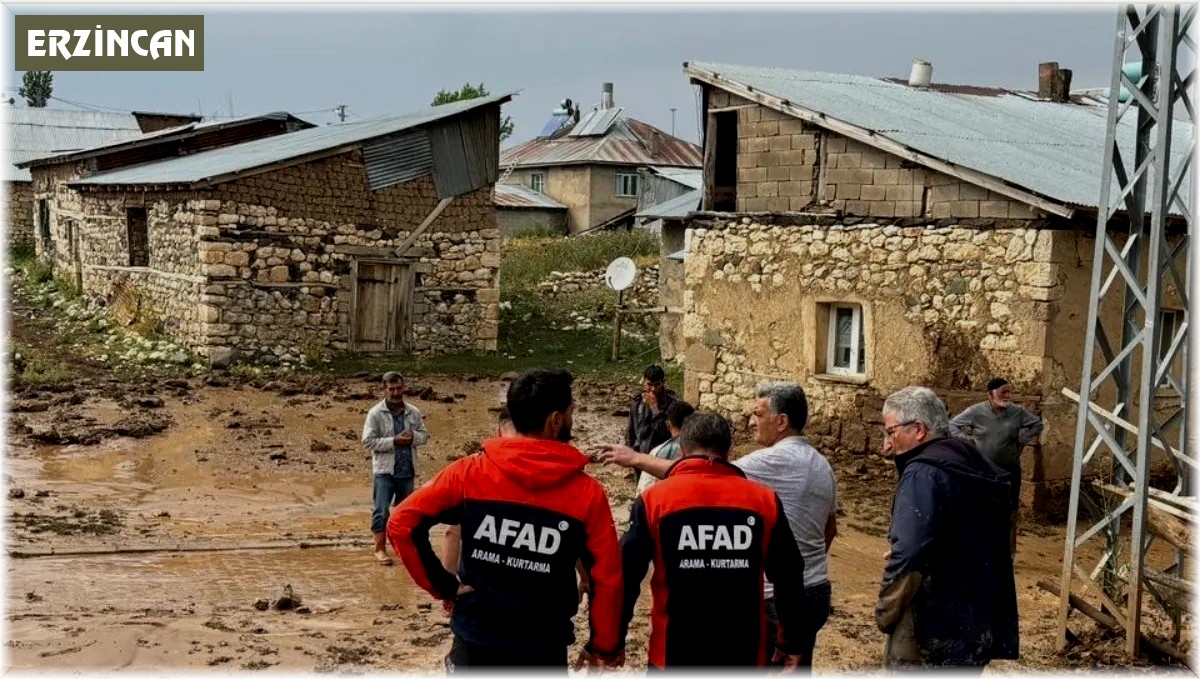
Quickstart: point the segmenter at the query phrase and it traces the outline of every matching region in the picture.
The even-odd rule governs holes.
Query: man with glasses
[[[1007,537],[1009,517],[1009,474],[981,455],[970,441],[951,437],[946,407],[929,388],[912,386],[889,395],[883,405],[884,456],[894,459],[899,478],[893,501],[889,552],[876,607],[876,624],[886,635],[884,667],[893,670],[955,667],[980,671],[993,659],[1018,658],[1019,650],[1016,587]]]

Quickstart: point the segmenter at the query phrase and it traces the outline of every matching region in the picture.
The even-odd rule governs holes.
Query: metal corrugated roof
[[[5,162],[1,163],[0,181],[31,181],[30,170],[16,168],[12,164],[56,152],[82,149],[141,136],[141,131],[136,119],[131,113],[96,112],[24,107],[5,107],[0,110],[0,119],[5,129],[3,150]]]
[[[431,123],[488,105],[502,103],[513,97],[512,92],[432,107],[409,113],[376,117],[353,122],[317,127],[181,157],[100,174],[71,183],[71,185],[125,185],[188,184],[210,180],[223,181],[238,173],[284,161],[343,147],[350,147],[370,139]]]
[[[620,117],[603,137],[576,137],[566,136],[555,139],[535,138],[501,152],[500,167],[540,167],[579,164],[609,164],[649,166],[701,167],[703,158],[701,147],[672,136],[634,118]],[[654,136],[658,137],[658,152],[651,153],[650,144]]]
[[[652,167],[649,171],[682,185],[692,189],[701,189],[703,186],[703,181],[702,170],[698,168]]]
[[[281,111],[226,120],[217,120],[189,123],[139,135],[133,138],[114,140],[110,143],[101,144],[65,153],[48,153],[22,161],[43,165],[46,161],[59,162],[70,159],[87,157],[126,148],[140,146],[146,143],[155,143],[168,139],[183,138],[210,131],[229,128],[266,120],[293,121],[307,127],[314,127],[313,124],[298,118],[285,111]]]
[[[732,81],[798,106],[872,132],[926,155],[972,169],[1066,205],[1096,207],[1100,196],[1107,110],[1102,106],[1041,101],[1031,94],[999,89],[959,86],[911,87],[901,82],[863,76],[800,71],[711,63],[687,62],[684,71],[695,77],[715,77],[719,88],[721,80]],[[1193,133],[1189,124],[1177,121],[1172,141],[1172,154],[1182,162]],[[1127,167],[1132,166],[1135,126],[1129,115],[1117,135]],[[1119,195],[1114,182],[1113,199]]]
[[[586,136],[601,136],[607,133],[620,117],[624,110],[620,107],[606,109],[596,109],[583,116],[581,120],[569,131],[567,136],[575,137]]]
[[[703,193],[703,189],[697,189],[649,207],[639,212],[635,216],[640,218],[655,219],[680,219],[686,217],[688,213],[699,209]]]
[[[493,202],[496,207],[517,208],[568,209],[566,206],[539,192],[519,184],[495,184]]]

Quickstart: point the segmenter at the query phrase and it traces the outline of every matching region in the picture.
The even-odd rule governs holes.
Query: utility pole
[[[340,104],[335,107],[335,110],[339,116],[340,123],[345,121],[347,104]]]
[[[671,135],[675,137],[675,114],[678,108],[674,107],[670,107],[671,117]]]

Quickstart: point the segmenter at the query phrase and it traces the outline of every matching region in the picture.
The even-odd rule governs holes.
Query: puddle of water
[[[193,602],[201,613],[210,608],[234,607],[249,612],[257,598],[277,599],[287,584],[314,610],[355,606],[377,609],[380,604],[414,603],[415,588],[402,566],[382,567],[373,562],[369,547],[119,555],[97,555],[10,560],[8,564],[8,610],[10,616],[34,613],[94,610],[111,607],[123,612],[145,608],[179,608]],[[26,592],[35,592],[44,599],[33,603],[26,599]],[[419,592],[421,602],[428,600],[424,592]]]

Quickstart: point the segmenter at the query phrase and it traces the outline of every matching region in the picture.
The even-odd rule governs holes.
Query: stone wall
[[[439,202],[430,176],[373,192],[366,188],[360,152],[355,152],[255,175],[199,191],[149,192],[93,190],[77,192],[55,184],[56,206],[53,218],[57,234],[65,234],[68,219],[77,230],[84,290],[112,301],[135,294],[141,313],[171,320],[166,328],[204,355],[228,357],[233,352],[268,359],[291,360],[349,348],[354,258],[387,259],[406,264],[413,278],[407,349],[417,352],[494,349],[498,334],[499,302],[498,277],[500,236],[489,186],[455,198],[399,261],[393,253]],[[143,206],[148,218],[150,267],[129,267],[127,209]],[[56,236],[55,261],[70,264],[65,235]]]
[[[557,209],[507,208],[499,206],[496,210],[498,227],[503,237],[509,237],[528,232],[552,232],[566,235],[567,231],[567,210]]]
[[[1046,224],[1009,220],[973,220],[965,224],[943,220],[919,226],[898,226],[894,220],[834,219],[822,216],[737,217],[695,222],[685,269],[683,333],[685,346],[685,398],[744,422],[758,382],[784,378],[802,383],[810,396],[812,418],[808,433],[825,452],[851,455],[875,453],[881,445],[879,408],[885,395],[910,384],[923,384],[941,391],[952,411],[982,398],[983,386],[992,375],[1003,375],[1013,382],[1023,403],[1037,411],[1046,389],[1047,321],[1062,290],[1061,270],[1052,260],[1053,230],[1032,227]],[[828,306],[836,302],[861,305],[864,331],[865,374],[829,375],[823,360],[828,333]],[[1070,457],[1069,448],[1044,451],[1045,455]],[[1047,422],[1047,429],[1074,426],[1057,420]]]
[[[34,206],[32,182],[4,182],[5,197],[7,202],[7,215],[8,245],[10,249],[20,247],[34,248],[35,233],[34,228]]]
[[[737,203],[739,212],[794,212],[829,206],[850,215],[878,217],[987,218],[1033,219],[1041,215],[1027,205],[942,173],[922,167],[775,110],[716,89],[710,93],[710,107],[745,106],[738,110]]]
[[[561,300],[584,291],[606,291],[611,294],[615,303],[617,294],[608,289],[604,279],[605,270],[585,272],[580,271],[560,272],[551,272],[537,287],[540,298],[552,300]],[[633,286],[625,291],[624,303],[633,308],[648,308],[661,306],[659,295],[659,266],[652,266],[639,270]]]

